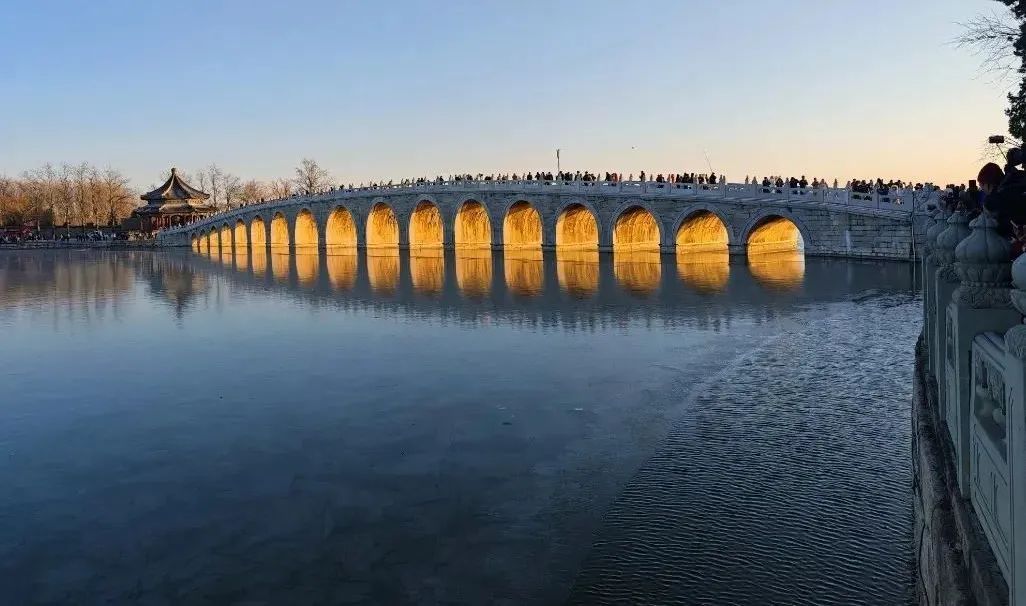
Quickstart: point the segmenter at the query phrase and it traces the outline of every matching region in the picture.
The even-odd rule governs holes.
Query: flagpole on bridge
[[[560,150],[558,147],[556,151],[557,169],[557,173],[561,172],[560,165]]]

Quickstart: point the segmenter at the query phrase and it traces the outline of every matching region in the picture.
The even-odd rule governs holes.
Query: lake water
[[[7,604],[598,604],[901,604],[911,599],[912,534],[910,436],[912,353],[922,313],[909,264],[808,259],[787,253],[751,258],[525,253],[203,255],[190,252],[0,251],[0,602]]]

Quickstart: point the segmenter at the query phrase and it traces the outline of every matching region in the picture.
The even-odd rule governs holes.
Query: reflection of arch
[[[439,249],[421,249],[410,254],[410,272],[413,289],[419,292],[434,295],[442,292],[444,284],[444,258],[443,251]]]
[[[518,201],[509,207],[503,222],[503,244],[506,249],[517,248],[540,248],[542,244],[542,222],[540,213],[528,201]]]
[[[254,249],[261,249],[265,248],[267,244],[266,240],[267,236],[265,223],[261,216],[257,215],[252,218],[250,222],[250,240]]]
[[[357,246],[357,228],[352,214],[347,208],[341,207],[336,207],[329,216],[327,221],[325,233],[325,243],[327,248],[341,247],[354,248]]]
[[[752,253],[804,250],[810,245],[809,232],[798,218],[780,209],[775,209],[763,213],[750,220],[743,231],[743,242],[746,246],[747,252]]]
[[[599,254],[597,250],[569,250],[557,248],[556,254],[557,272],[557,279],[561,288],[576,297],[590,296],[597,291],[599,283]]]
[[[366,257],[369,283],[373,290],[390,294],[397,288],[399,276],[399,256],[397,248],[393,249],[386,248],[368,253]]]
[[[583,249],[597,249],[599,241],[599,229],[596,216],[592,210],[579,203],[572,203],[564,207],[557,219],[555,229],[555,241],[557,247]]]
[[[492,275],[492,257],[490,249],[476,251],[458,250],[455,256],[457,286],[464,295],[477,298],[487,296],[491,289]]]
[[[409,246],[416,248],[427,247],[431,248],[443,246],[443,223],[440,211],[434,203],[423,199],[417,205],[410,217],[409,224]]]
[[[354,251],[349,252],[330,252],[325,256],[326,269],[329,281],[334,288],[346,290],[351,289],[356,283],[358,269],[358,254]]]
[[[247,227],[242,219],[237,219],[234,229],[234,241],[236,249],[243,249],[249,247],[249,240]]]
[[[366,230],[366,244],[367,248],[382,247],[397,247],[399,242],[399,236],[398,223],[394,212],[389,205],[380,202],[374,204],[368,216]]]
[[[263,276],[267,270],[267,249],[262,245],[259,247],[254,246],[252,253],[252,267],[254,275]]]
[[[271,251],[271,272],[273,277],[281,281],[288,281],[290,267],[289,269],[290,256],[287,250],[275,249]]]
[[[678,277],[687,285],[702,293],[715,293],[724,291],[728,283],[730,270],[729,265],[729,252],[725,250],[715,250],[699,252],[689,252],[684,255],[679,247],[676,264]]]
[[[612,242],[614,250],[633,251],[659,251],[660,241],[660,226],[652,212],[641,206],[632,206],[623,210],[615,220],[613,226]]]
[[[318,245],[318,233],[316,220],[311,211],[307,209],[303,209],[296,215],[294,229],[294,243],[297,248],[306,247],[311,247],[316,248]]]
[[[468,200],[460,206],[455,218],[454,229],[455,246],[465,248],[491,248],[491,225],[487,210],[482,203],[475,200]]]
[[[504,275],[508,290],[516,295],[529,296],[536,296],[542,294],[544,282],[544,273],[543,256],[541,250],[507,250],[504,254]]]
[[[636,251],[622,251],[614,253],[614,275],[620,285],[631,293],[640,294],[648,294],[658,289],[661,272],[661,259],[658,251]]]
[[[249,261],[249,250],[244,246],[240,247],[237,243],[233,257],[236,270],[241,271],[245,271],[248,269]]]
[[[200,252],[200,243],[199,239],[196,234],[192,234],[190,238],[191,247],[194,252]]]
[[[282,213],[279,212],[274,214],[271,223],[270,245],[273,248],[283,247],[288,248],[289,244],[289,237],[287,220]]]
[[[729,234],[726,226],[719,216],[707,210],[697,210],[681,220],[676,232],[676,249],[678,254],[685,253],[694,253],[710,251],[728,251],[729,239]]]
[[[308,249],[297,251],[295,255],[296,269],[296,274],[299,284],[308,285],[316,283],[319,268],[319,256],[316,249],[312,250]]]
[[[793,290],[801,287],[804,279],[805,262],[804,255],[800,250],[783,251],[749,254],[747,259],[749,272],[762,285],[773,290]]]

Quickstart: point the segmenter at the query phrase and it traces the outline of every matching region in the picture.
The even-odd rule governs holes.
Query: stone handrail
[[[826,205],[864,212],[910,216],[930,201],[936,201],[938,193],[924,190],[896,189],[884,194],[877,192],[861,193],[848,188],[821,187],[817,188],[734,183],[699,184],[681,183],[660,183],[653,181],[590,181],[488,180],[451,180],[416,183],[376,185],[371,187],[337,188],[313,194],[297,195],[234,208],[191,223],[164,229],[161,233],[169,235],[192,229],[197,225],[221,222],[249,212],[329,199],[363,198],[391,193],[404,194],[420,192],[493,192],[592,193],[613,196],[643,196],[652,198],[749,199],[771,202],[781,201],[803,205]]]

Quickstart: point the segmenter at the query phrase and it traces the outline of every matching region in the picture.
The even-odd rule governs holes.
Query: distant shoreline
[[[14,244],[0,243],[0,251],[38,250],[57,249],[73,250],[78,249],[151,249],[166,248],[159,245],[153,240],[83,241],[74,240],[70,241],[28,241]]]

